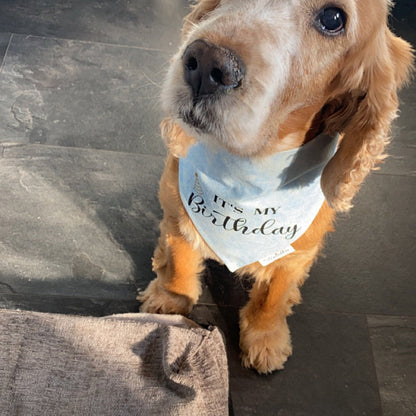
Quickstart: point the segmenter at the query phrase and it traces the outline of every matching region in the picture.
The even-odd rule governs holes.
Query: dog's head
[[[408,44],[391,33],[386,25],[390,0],[290,0],[199,0],[185,20],[182,45],[172,61],[162,95],[164,110],[193,136],[199,139],[218,143],[231,152],[243,156],[257,156],[296,147],[320,132],[345,134],[341,146],[324,171],[322,185],[325,195],[332,206],[339,210],[346,210],[360,183],[375,163],[381,159],[391,123],[397,112],[397,89],[407,79],[412,63],[412,51]]]

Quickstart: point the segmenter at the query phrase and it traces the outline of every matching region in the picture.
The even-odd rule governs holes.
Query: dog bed
[[[101,318],[84,317],[9,310],[0,310],[0,415],[59,415],[121,415],[228,415],[228,375],[226,355],[222,336],[216,327],[210,330],[201,328],[191,321],[181,316],[138,314],[117,315]]]

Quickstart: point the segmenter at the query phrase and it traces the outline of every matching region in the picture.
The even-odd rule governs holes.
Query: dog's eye
[[[315,21],[317,28],[323,33],[329,35],[337,35],[343,32],[345,26],[346,20],[345,12],[341,9],[336,7],[325,7],[319,12]]]

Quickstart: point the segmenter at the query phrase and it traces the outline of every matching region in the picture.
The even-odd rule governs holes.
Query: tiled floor
[[[22,308],[54,312],[100,315],[137,310],[136,289],[145,287],[152,278],[150,259],[158,233],[158,224],[161,214],[157,200],[157,188],[165,152],[157,129],[161,114],[158,98],[161,83],[170,56],[179,42],[179,28],[188,6],[186,0],[77,0],[70,2],[62,0],[0,0],[0,307]],[[416,87],[415,82],[401,93],[401,117],[395,125],[395,140],[390,148],[391,156],[380,171],[373,174],[362,187],[351,214],[338,218],[336,233],[330,236],[325,253],[313,270],[302,291],[304,300],[290,319],[295,354],[288,362],[284,371],[263,377],[239,366],[237,312],[246,297],[247,282],[237,282],[218,265],[211,264],[205,279],[212,292],[206,291],[192,314],[197,321],[219,325],[226,334],[230,370],[231,406],[234,415],[322,416],[361,415],[408,416],[416,414],[416,253],[415,249]],[[396,32],[416,45],[416,6],[413,0],[399,0],[391,20]]]

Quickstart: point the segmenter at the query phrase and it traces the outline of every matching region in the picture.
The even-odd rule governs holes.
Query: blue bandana
[[[336,151],[339,136],[321,135],[297,149],[281,152],[265,158],[242,158],[200,142],[191,147],[186,157],[179,160],[179,184],[181,198],[187,212],[201,236],[231,272],[258,260],[263,266],[294,251],[291,244],[304,234],[318,213],[325,199],[321,189],[320,181],[323,169]]]

